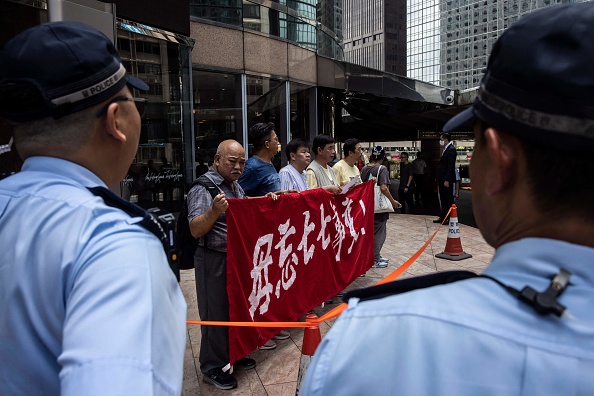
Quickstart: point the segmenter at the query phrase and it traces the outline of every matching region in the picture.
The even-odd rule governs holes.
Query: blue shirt
[[[519,290],[528,285],[540,292],[548,287],[553,276],[563,267],[572,273],[569,286],[558,299],[574,317],[539,316],[530,306],[514,297],[501,286],[488,279],[476,278],[373,300],[350,299],[348,306],[319,345],[300,390],[299,395],[591,395],[594,389],[594,249],[549,239],[528,238],[503,245],[497,251],[485,273]]]
[[[20,173],[0,181],[0,338],[0,394],[5,395],[30,395],[43,393],[49,395],[179,395],[181,391],[186,334],[185,329],[186,304],[175,277],[168,265],[162,246],[156,237],[135,223],[141,219],[131,217],[119,210],[105,205],[102,199],[93,195],[85,187],[106,186],[97,176],[81,166],[61,159],[45,157],[33,157],[26,160]]]
[[[281,183],[280,178],[273,164],[266,162],[255,156],[251,156],[246,162],[244,172],[238,181],[247,196],[254,197],[263,196],[269,192],[281,191]]]

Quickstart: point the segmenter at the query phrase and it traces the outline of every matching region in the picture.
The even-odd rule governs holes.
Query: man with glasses
[[[0,54],[0,115],[11,123],[16,150],[24,161],[21,172],[0,181],[0,362],[0,394],[9,395],[50,394],[54,395],[181,394],[186,331],[186,304],[163,249],[163,232],[144,210],[120,198],[109,190],[123,180],[136,153],[140,137],[141,113],[147,100],[133,97],[133,88],[146,92],[149,86],[127,73],[111,41],[94,28],[77,22],[52,22],[29,29],[7,42]]]
[[[252,126],[249,133],[249,140],[254,148],[254,154],[245,163],[245,169],[238,181],[248,197],[259,197],[281,192],[281,182],[280,177],[272,162],[273,158],[280,151],[280,142],[276,133],[274,124],[270,122],[268,123],[258,123]],[[278,334],[273,337],[277,340],[284,340],[290,338],[290,333],[285,330],[281,330]],[[273,340],[268,340],[260,349],[266,350],[275,349],[277,345]]]
[[[247,196],[254,197],[263,196],[271,192],[277,192],[281,190],[281,185],[280,178],[277,171],[272,162],[273,158],[279,151],[280,147],[280,143],[273,123],[257,123],[250,128],[249,137],[249,141],[253,146],[253,155],[246,161],[244,172],[239,181]]]

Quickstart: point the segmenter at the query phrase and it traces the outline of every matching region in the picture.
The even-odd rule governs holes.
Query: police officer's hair
[[[583,154],[557,147],[542,146],[519,139],[521,146],[526,157],[527,175],[527,182],[531,188],[533,202],[540,211],[550,215],[550,221],[554,221],[555,217],[571,214],[590,219],[594,218],[594,212],[591,205],[594,200],[594,156]],[[482,122],[479,134],[475,136],[475,140],[485,140],[484,133],[489,126]]]
[[[291,157],[290,154],[295,153],[297,153],[298,150],[303,147],[307,148],[309,151],[309,144],[306,140],[299,138],[295,138],[297,139],[292,139],[287,145],[285,149],[286,157],[287,155],[287,159],[289,162]]]
[[[359,142],[359,140],[355,138],[350,138],[346,140],[345,141],[343,145],[343,154],[346,158],[350,153],[351,152],[355,153],[356,151],[356,146]]]
[[[272,139],[272,131],[275,130],[275,125],[271,122],[266,123],[258,123],[253,125],[249,132],[249,141],[253,144],[254,152],[260,151],[264,146],[266,141]]]
[[[322,134],[323,135],[318,135],[313,139],[312,148],[313,153],[316,155],[318,154],[318,150],[319,148],[323,149],[326,145],[335,143],[334,142],[334,140],[331,136]]]
[[[59,149],[62,154],[69,155],[75,152],[88,142],[94,130],[94,124],[97,120],[96,113],[101,106],[100,104],[65,116],[56,120],[49,117],[27,122],[11,122],[15,146],[22,158],[26,158],[35,155],[42,155]]]

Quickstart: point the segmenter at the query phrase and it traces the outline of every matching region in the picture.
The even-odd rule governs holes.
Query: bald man
[[[220,192],[214,199],[204,186],[197,184],[188,192],[188,219],[192,235],[198,239],[198,247],[194,257],[196,286],[199,312],[201,320],[229,321],[229,304],[226,289],[226,254],[227,232],[225,212],[229,205],[227,198],[245,198],[246,194],[237,181],[243,173],[245,164],[245,152],[241,144],[234,140],[224,140],[218,147],[213,164],[205,176],[217,186]],[[237,385],[237,381],[230,373],[228,327],[201,326],[202,335],[199,359],[204,381],[212,384],[220,389],[234,389]],[[234,363],[234,368],[247,369],[255,367],[255,360],[246,357]]]

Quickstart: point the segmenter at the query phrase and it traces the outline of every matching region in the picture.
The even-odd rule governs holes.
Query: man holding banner
[[[197,184],[188,193],[188,219],[192,235],[200,241],[194,257],[195,269],[195,278],[199,312],[201,320],[220,321],[229,321],[229,305],[226,282],[227,230],[225,210],[229,207],[228,198],[246,198],[245,193],[237,181],[243,173],[245,162],[245,152],[241,144],[234,140],[224,140],[218,147],[212,166],[205,175],[221,192],[213,199],[204,186]],[[236,388],[237,380],[230,374],[229,343],[228,327],[223,326],[201,326],[200,367],[204,381],[224,390]],[[256,362],[247,356],[234,362],[234,368],[249,369],[255,367]]]

